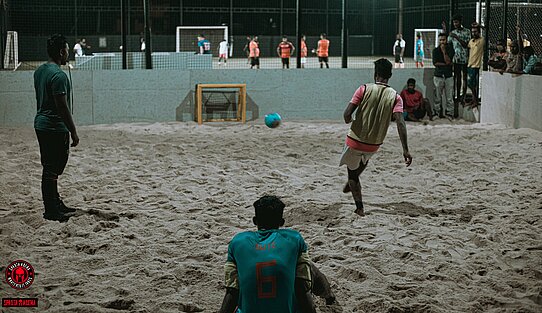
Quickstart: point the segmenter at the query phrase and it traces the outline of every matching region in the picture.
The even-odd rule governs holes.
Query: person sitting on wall
[[[508,53],[505,48],[505,45],[504,40],[500,39],[497,42],[496,46],[496,50],[493,54],[491,58],[488,62],[488,64],[494,72],[495,71],[502,71],[506,70],[507,66]]]
[[[406,121],[411,121],[418,122],[422,119],[427,115],[431,121],[433,120],[431,107],[430,103],[428,99],[423,97],[422,93],[418,90],[416,90],[416,80],[413,78],[409,78],[407,82],[407,88],[403,90],[400,95],[403,100],[404,106],[403,116]]]
[[[510,53],[506,61],[507,63],[506,72],[511,73],[518,73],[522,71],[522,66],[520,48],[519,44],[517,40],[513,40],[511,44],[510,49]]]
[[[534,54],[534,50],[532,46],[528,46],[524,48],[523,53],[523,73],[526,74],[531,74],[540,75],[540,69],[541,65],[539,60],[535,53]]]

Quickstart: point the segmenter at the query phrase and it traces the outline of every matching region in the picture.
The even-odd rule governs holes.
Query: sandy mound
[[[236,232],[253,229],[251,202],[267,192],[282,196],[288,206],[285,215],[287,226],[299,230],[307,240],[313,260],[331,281],[340,305],[328,307],[318,298],[320,312],[542,312],[542,133],[527,129],[514,130],[490,125],[408,124],[409,142],[414,161],[410,168],[404,168],[397,131],[393,126],[385,143],[361,178],[367,215],[362,219],[354,215],[352,197],[341,192],[347,169],[337,167],[347,125],[335,123],[290,123],[272,131],[260,125],[208,124],[199,127],[191,123],[132,124],[80,127],[81,145],[73,150],[65,173],[60,180],[60,190],[67,204],[80,208],[82,212],[65,224],[43,221],[40,188],[41,169],[37,141],[32,129],[0,129],[0,266],[2,273],[11,261],[22,259],[29,261],[37,272],[36,281],[27,291],[16,291],[4,283],[0,284],[1,297],[38,297],[42,312],[217,312],[224,293],[222,281],[228,241]],[[26,312],[19,308],[5,312]]]

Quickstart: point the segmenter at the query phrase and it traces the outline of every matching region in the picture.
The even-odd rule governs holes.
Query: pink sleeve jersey
[[[361,85],[355,92],[350,102],[351,103],[357,106],[361,103],[365,90],[365,85]],[[393,113],[403,113],[403,101],[399,94],[397,94],[394,106]]]
[[[395,105],[394,106],[393,113],[403,113],[403,101],[399,94],[397,94],[396,97]]]
[[[360,104],[363,97],[363,95],[365,91],[365,85],[361,85],[355,92],[350,102],[351,103],[357,106],[358,105]]]

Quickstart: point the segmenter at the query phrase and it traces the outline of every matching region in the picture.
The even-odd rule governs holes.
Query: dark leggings
[[[465,64],[460,64],[454,63],[453,66],[454,75],[455,91],[455,97],[458,98],[461,96],[461,92],[463,91],[463,97],[465,96],[464,92],[465,92],[467,85],[466,87],[467,79],[467,65]]]
[[[46,206],[59,202],[59,197],[57,185],[58,176],[62,174],[68,161],[69,151],[69,133],[57,132],[48,132],[36,130],[36,134],[38,139],[40,149],[41,163],[43,168],[41,186],[43,200]]]

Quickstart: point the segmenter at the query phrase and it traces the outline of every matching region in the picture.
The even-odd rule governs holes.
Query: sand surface
[[[64,224],[43,220],[40,187],[41,169],[37,141],[32,129],[0,128],[0,267],[2,274],[9,263],[19,258],[30,262],[38,273],[32,287],[19,292],[0,282],[0,297],[38,297],[40,309],[1,308],[2,312],[217,312],[223,298],[223,268],[229,239],[238,232],[252,229],[253,201],[267,192],[281,196],[286,203],[286,226],[300,231],[307,241],[313,261],[328,276],[340,304],[327,307],[321,299],[316,299],[319,312],[542,312],[542,132],[526,129],[512,130],[501,126],[435,123],[431,125],[408,124],[409,142],[414,161],[410,168],[404,167],[397,130],[393,125],[381,149],[361,176],[367,217],[355,216],[352,196],[341,193],[347,170],[337,166],[347,128],[345,124],[321,122],[288,122],[273,130],[258,124],[207,124],[199,127],[192,123],[125,124],[79,128],[81,144],[72,151],[67,168],[60,180],[60,191],[66,203],[83,211]]]

